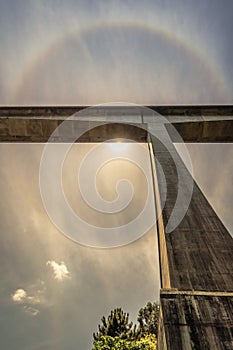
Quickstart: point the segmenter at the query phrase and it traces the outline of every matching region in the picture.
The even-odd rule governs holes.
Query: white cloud
[[[28,293],[23,289],[17,289],[13,295],[12,293],[12,300],[17,303],[37,304],[41,303],[40,302],[40,298],[36,295],[28,295]]]
[[[12,298],[14,302],[16,302],[21,303],[25,301],[27,297],[27,292],[23,289],[17,289],[13,295],[12,293]]]
[[[27,294],[26,290],[25,290],[21,288],[15,291],[14,294],[11,295],[12,299],[15,303],[24,304],[23,310],[28,314],[29,314],[32,316],[36,316],[38,315],[40,311],[34,307],[28,306],[34,304],[39,304],[40,302],[40,298],[39,300],[38,296],[30,295]]]
[[[60,264],[52,260],[48,260],[50,261],[47,261],[46,265],[51,266],[53,270],[54,275],[54,279],[61,281],[69,277],[70,272],[68,271],[67,267],[64,262],[61,262]]]

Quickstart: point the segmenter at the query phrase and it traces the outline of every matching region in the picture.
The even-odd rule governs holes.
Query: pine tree
[[[95,334],[94,332],[93,336],[95,341],[98,341],[101,337],[102,336],[119,337],[121,339],[127,339],[129,340],[134,338],[135,336],[135,331],[136,325],[132,330],[133,322],[129,322],[129,314],[124,312],[121,308],[117,308],[113,310],[112,310],[110,315],[109,315],[107,319],[103,316],[101,320],[102,321],[102,325],[98,325],[98,327],[99,331]]]
[[[159,310],[159,306],[158,304],[154,302],[155,303],[148,302],[146,306],[145,307],[140,309],[139,312],[137,320],[139,323],[139,325],[137,329],[137,339],[138,339],[148,334],[153,334],[157,337],[158,330]]]

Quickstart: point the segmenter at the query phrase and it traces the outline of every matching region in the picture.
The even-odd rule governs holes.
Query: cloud
[[[25,304],[23,307],[23,311],[28,314],[32,316],[37,316],[40,312],[38,309],[31,306],[29,305],[36,305],[41,303],[41,301],[38,295],[28,295],[28,293],[25,289],[19,288],[11,296],[13,302],[20,304]],[[38,293],[41,293],[41,291],[38,291]]]
[[[47,266],[51,266],[53,270],[54,275],[54,279],[59,280],[57,281],[62,281],[67,278],[69,277],[70,273],[67,268],[67,267],[64,262],[61,262],[60,264],[52,260],[48,260],[46,264]]]
[[[25,290],[23,289],[17,289],[13,295],[12,296],[13,301],[16,302],[21,303],[25,301],[27,297],[27,294]]]
[[[38,304],[40,303],[40,298],[36,295],[28,295],[28,293],[23,289],[17,289],[12,296],[12,300],[17,303]]]

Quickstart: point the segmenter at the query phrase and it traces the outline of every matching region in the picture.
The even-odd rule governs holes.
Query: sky
[[[81,245],[68,238],[54,225],[46,211],[42,201],[39,183],[39,170],[44,144],[2,144],[0,146],[0,186],[1,190],[0,219],[1,242],[0,249],[0,277],[1,281],[0,292],[0,327],[1,349],[8,350],[57,349],[55,350],[91,349],[92,341],[92,333],[97,331],[97,327],[103,315],[108,315],[113,308],[121,307],[130,314],[131,319],[135,321],[139,310],[149,301],[158,301],[160,281],[159,274],[156,231],[154,226],[148,225],[144,235],[133,243],[110,249],[99,249]],[[119,225],[124,225],[138,215],[147,200],[147,191],[153,193],[151,181],[147,182],[142,171],[137,165],[141,158],[135,145],[128,145],[133,150],[125,154],[135,153],[135,164],[128,160],[116,159],[102,166],[96,178],[97,190],[106,201],[117,199],[116,195],[117,183],[122,177],[128,179],[134,187],[133,199],[130,205],[116,214],[102,214],[89,208],[82,199],[77,180],[77,175],[85,156],[90,157],[90,150],[96,145],[76,144],[69,153],[64,165],[63,176],[64,192],[69,203],[78,216],[98,227],[116,227],[120,230]],[[104,149],[110,149],[113,157],[116,150],[108,143]],[[128,193],[118,193],[127,202]],[[154,202],[150,198],[150,206],[154,213]],[[66,220],[60,209],[60,217]],[[61,143],[56,150],[58,154]]]
[[[179,104],[233,104],[233,58],[232,41],[233,23],[232,19],[233,5],[232,0],[196,0],[159,0],[155,1],[121,0],[69,0],[65,1],[55,0],[0,0],[0,105],[90,105],[108,102],[124,102],[148,105]],[[6,145],[0,144],[0,188],[1,192],[0,213],[1,240],[0,251],[0,337],[2,350],[74,350],[91,350],[92,332],[96,331],[101,318],[115,307],[121,306],[135,319],[139,308],[145,305],[148,300],[158,300],[159,282],[156,231],[152,228],[142,237],[129,245],[113,249],[96,249],[76,244],[63,235],[51,222],[44,209],[39,190],[38,175],[43,145]],[[192,161],[195,179],[231,233],[233,232],[232,211],[232,145],[216,145],[188,144],[188,148]],[[76,183],[73,177],[66,187],[69,198],[74,207],[77,202],[77,192],[73,193],[69,183]],[[175,145],[182,156],[182,145]],[[103,216],[101,221],[108,224]],[[132,173],[128,167],[127,174]],[[65,178],[70,179],[68,172]]]
[[[0,40],[1,46],[0,69],[0,105],[81,104],[88,105],[121,101],[142,104],[229,104],[233,102],[233,75],[232,62],[233,58],[232,41],[233,24],[232,19],[233,4],[231,0],[218,1],[218,0],[195,1],[187,0],[140,1],[136,0],[97,0],[68,0],[64,2],[59,0],[21,1],[12,0],[8,1],[0,0]]]

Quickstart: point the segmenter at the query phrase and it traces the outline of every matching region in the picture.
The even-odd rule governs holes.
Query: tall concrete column
[[[166,227],[177,198],[179,184],[176,165],[182,168],[182,172],[185,180],[182,184],[183,193],[185,197],[187,183],[190,175],[175,150],[166,149],[155,137],[151,137],[156,163],[162,166],[166,180],[167,197],[162,214],[163,226],[158,225],[160,246],[161,282],[162,287],[160,295],[161,314],[160,319],[158,349],[163,350],[167,349],[172,350],[208,350],[233,349],[233,272],[232,268],[233,256],[233,240],[199,188],[195,182],[189,207],[182,221],[172,232],[166,233]],[[158,189],[162,197],[164,188],[163,180],[157,171]],[[158,126],[151,124],[154,129]]]

